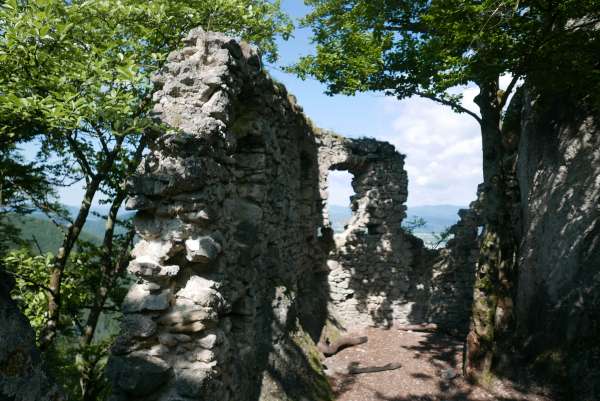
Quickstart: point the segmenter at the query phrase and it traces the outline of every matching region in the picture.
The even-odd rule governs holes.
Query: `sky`
[[[295,95],[306,113],[319,127],[332,130],[347,137],[371,137],[392,143],[399,152],[406,155],[405,166],[409,177],[408,206],[444,204],[467,205],[475,198],[477,186],[482,180],[481,139],[477,122],[470,116],[453,112],[450,108],[419,97],[401,100],[378,93],[365,93],[354,96],[328,96],[324,94],[325,85],[311,79],[303,81],[293,75],[282,72],[280,66],[291,64],[301,56],[312,52],[314,47],[310,42],[310,29],[297,29],[293,38],[288,41],[279,40],[280,58],[276,65],[267,65],[266,68],[273,77],[285,84],[289,91]],[[350,184],[351,174],[333,171],[329,180],[329,200],[331,204],[348,205],[352,189]],[[302,0],[282,0],[282,8],[294,18],[299,18],[308,12],[309,8],[304,5]],[[477,110],[472,100],[478,91],[473,88],[462,88],[464,96],[463,105],[471,110]]]
[[[477,186],[482,180],[481,141],[477,122],[467,114],[457,114],[447,107],[422,98],[400,100],[378,93],[364,93],[353,96],[338,95],[331,97],[324,94],[325,86],[313,79],[301,80],[292,74],[283,73],[281,67],[295,62],[300,56],[311,53],[315,47],[310,43],[311,30],[299,27],[289,41],[279,40],[280,59],[275,65],[268,64],[264,67],[276,79],[286,85],[290,93],[294,94],[307,115],[321,128],[332,130],[347,137],[371,137],[392,143],[399,152],[406,155],[405,166],[409,176],[408,206],[447,204],[466,206],[474,199]],[[330,176],[329,200],[331,204],[347,206],[352,193],[350,173],[332,172]],[[297,19],[306,14],[309,10],[301,0],[282,0],[282,7],[292,18]],[[82,195],[81,183],[61,190],[60,196],[63,203],[73,205],[80,204]],[[472,88],[462,88],[464,95],[463,106],[473,110],[477,109],[471,101],[478,91]]]

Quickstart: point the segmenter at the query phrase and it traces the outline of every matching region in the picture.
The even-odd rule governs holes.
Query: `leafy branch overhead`
[[[304,19],[303,24],[312,28],[317,53],[302,57],[297,64],[288,69],[303,77],[312,76],[327,84],[329,94],[341,93],[348,94],[369,90],[380,91],[402,98],[418,95],[450,106],[456,111],[467,113],[478,119],[477,115],[462,107],[461,96],[449,90],[456,86],[484,82],[505,74],[513,76],[512,88],[519,77],[537,74],[539,82],[544,82],[549,71],[556,76],[557,72],[546,68],[550,62],[563,78],[570,77],[582,83],[596,73],[594,54],[598,51],[598,31],[592,27],[600,21],[596,0],[538,1],[504,0],[469,1],[465,0],[394,0],[306,0],[313,10]],[[505,105],[510,91],[499,94],[501,104]],[[555,79],[551,84],[562,84]]]

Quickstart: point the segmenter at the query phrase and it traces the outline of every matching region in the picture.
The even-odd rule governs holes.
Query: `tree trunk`
[[[125,197],[124,190],[123,193],[119,192],[112,205],[107,217],[104,241],[103,242],[103,255],[101,265],[101,276],[99,285],[96,291],[94,301],[86,322],[81,338],[81,344],[84,346],[91,344],[98,321],[106,302],[109,293],[113,286],[115,281],[122,269],[124,263],[127,264],[129,247],[134,236],[133,229],[128,233],[122,251],[123,255],[120,256],[116,262],[112,256],[114,231],[117,219],[117,214]]]
[[[118,278],[125,269],[129,260],[129,251],[135,235],[135,231],[132,227],[126,234],[117,259],[113,257],[114,249],[114,237],[119,211],[127,195],[125,186],[121,185],[117,190],[107,217],[102,247],[101,274],[100,282],[97,288],[92,306],[80,338],[80,347],[88,347],[93,341],[96,328],[110,292],[114,287]],[[83,368],[89,371],[81,375],[80,384],[83,401],[95,401],[98,389],[93,382],[95,378],[93,370],[95,366],[94,361],[89,361],[81,354],[81,360],[85,362]],[[147,143],[145,135],[141,140],[129,164],[126,173],[127,177],[134,172],[140,161]]]
[[[132,229],[128,232],[119,256],[116,260],[113,257],[113,248],[114,232],[117,221],[118,212],[127,195],[124,183],[117,190],[107,217],[102,247],[101,279],[95,295],[94,302],[84,328],[81,338],[81,344],[85,346],[91,344],[98,321],[107,299],[109,291],[112,289],[118,276],[124,269],[129,259],[129,249],[136,231]],[[141,139],[129,163],[126,173],[127,176],[131,175],[135,170],[140,162],[147,143],[146,134]]]
[[[50,290],[48,294],[49,301],[48,308],[48,320],[42,332],[40,340],[40,349],[47,350],[55,338],[58,325],[61,299],[60,288],[64,270],[69,256],[79,236],[86,221],[95,194],[99,187],[102,180],[100,176],[96,175],[88,184],[77,216],[74,222],[69,226],[62,243],[53,262],[49,285]]]
[[[495,366],[499,357],[498,346],[506,340],[512,326],[514,289],[517,247],[512,220],[512,212],[514,199],[509,187],[509,183],[513,175],[504,164],[506,154],[503,143],[501,124],[501,109],[497,95],[498,91],[498,80],[480,86],[480,94],[475,98],[481,112],[481,127],[483,151],[484,191],[484,220],[485,224],[475,280],[471,325],[466,344],[464,369],[466,375],[476,379],[487,376]]]
[[[71,252],[83,228],[90,210],[93,199],[98,189],[112,167],[116,158],[120,151],[125,136],[121,136],[117,140],[113,149],[107,156],[100,166],[96,174],[92,177],[88,184],[77,216],[75,220],[69,227],[61,245],[54,259],[50,277],[48,297],[48,319],[42,333],[40,340],[40,349],[43,351],[47,350],[53,342],[56,336],[60,315],[61,291],[61,286],[64,270]]]

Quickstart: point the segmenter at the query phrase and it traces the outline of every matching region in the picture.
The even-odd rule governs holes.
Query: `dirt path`
[[[370,338],[367,343],[345,349],[324,361],[338,401],[483,401],[491,400],[510,401],[553,401],[549,398],[519,391],[509,382],[495,383],[493,394],[480,387],[469,384],[462,378],[461,369],[462,343],[449,336],[433,333],[411,332],[396,330],[367,329],[365,334]],[[382,366],[387,364],[401,364],[399,369],[373,373],[357,374],[347,373],[353,367]]]

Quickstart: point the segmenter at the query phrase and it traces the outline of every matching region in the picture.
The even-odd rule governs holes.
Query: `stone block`
[[[123,302],[122,309],[124,313],[131,313],[147,311],[160,311],[165,310],[169,307],[171,295],[170,290],[164,290],[157,294],[153,294],[145,284],[134,284],[130,289]]]
[[[188,261],[200,263],[208,263],[216,259],[222,251],[222,245],[210,236],[203,236],[196,238],[192,238],[185,241],[186,254],[186,258]]]
[[[147,396],[153,393],[167,381],[168,381],[171,375],[171,367],[163,360],[140,351],[136,351],[127,356],[113,356],[109,361],[107,368],[107,375],[115,386],[119,389],[129,394],[139,397]]]
[[[156,333],[157,327],[156,323],[149,317],[139,314],[128,314],[123,317],[121,325],[122,332],[133,337],[146,338],[150,337]]]

